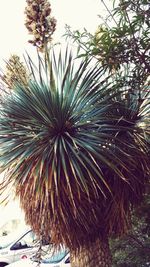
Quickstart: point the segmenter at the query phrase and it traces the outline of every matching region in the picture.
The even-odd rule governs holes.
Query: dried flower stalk
[[[29,75],[26,68],[20,60],[20,57],[16,55],[12,55],[6,64],[6,70],[4,74],[0,77],[3,82],[9,89],[13,89],[17,82],[18,83],[22,85],[27,86],[29,79]]]
[[[33,35],[33,40],[29,40],[29,44],[30,43],[37,47],[39,51],[43,52],[48,43],[52,41],[52,36],[55,31],[56,27],[56,19],[53,17],[51,17],[51,6],[48,0],[26,0],[27,4],[27,6],[25,9],[26,20],[25,21],[25,25],[28,30],[29,34]]]

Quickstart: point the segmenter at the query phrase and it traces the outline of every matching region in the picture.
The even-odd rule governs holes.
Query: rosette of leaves
[[[43,52],[48,43],[51,43],[52,39],[52,36],[56,29],[56,20],[55,18],[51,16],[51,6],[48,0],[26,0],[27,4],[26,8],[25,9],[26,20],[25,21],[25,25],[28,30],[29,34],[33,35],[33,40],[29,40],[29,44],[30,43],[37,47],[39,51]]]
[[[5,182],[14,184],[22,206],[25,212],[27,222],[32,225],[35,232],[40,233],[42,228],[44,236],[49,236],[56,245],[65,244],[72,253],[81,253],[82,265],[80,261],[79,266],[92,266],[84,263],[83,256],[87,259],[93,253],[94,266],[107,266],[98,264],[93,249],[89,249],[91,245],[99,246],[97,240],[101,241],[104,250],[103,242],[112,234],[120,234],[126,231],[128,227],[128,217],[131,206],[141,201],[145,187],[145,183],[148,179],[149,173],[148,141],[149,133],[148,129],[150,108],[148,94],[143,93],[143,101],[139,102],[138,95],[131,93],[113,77],[105,77],[102,69],[88,61],[75,62],[68,50],[63,58],[61,54],[57,58],[53,52],[50,58],[54,81],[52,82],[46,66],[42,60],[39,61],[39,78],[34,71],[34,67],[30,58],[29,59],[32,69],[33,79],[29,81],[28,86],[31,90],[25,90],[22,84],[17,84],[15,89],[11,95],[6,94],[0,110],[0,142],[1,146],[0,163],[1,170],[6,172]],[[82,248],[84,248],[84,254],[82,255]],[[101,252],[96,249],[97,253]],[[110,262],[106,263],[110,266]]]

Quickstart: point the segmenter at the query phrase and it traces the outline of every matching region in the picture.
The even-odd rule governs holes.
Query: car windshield
[[[0,249],[2,249],[6,248],[16,241],[20,238],[22,238],[22,237],[27,235],[27,234],[32,231],[27,228],[26,230],[20,229],[22,230],[17,230],[12,233],[9,234],[5,236],[0,237]]]
[[[12,234],[8,234],[7,236],[1,237],[0,238],[0,249],[6,248],[7,247],[13,242],[15,242],[13,241],[17,238],[15,237],[19,235],[17,234],[19,233],[15,232]]]
[[[49,263],[58,263],[59,262],[67,255],[68,251],[66,250],[60,250],[62,251],[58,251],[57,253],[54,253],[50,256],[49,256],[42,260],[42,263],[48,264]]]

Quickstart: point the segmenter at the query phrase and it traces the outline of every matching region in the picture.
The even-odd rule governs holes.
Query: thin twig
[[[105,7],[107,11],[110,15],[117,26],[118,28],[118,24],[114,17],[107,6],[103,0],[101,0],[102,3]]]

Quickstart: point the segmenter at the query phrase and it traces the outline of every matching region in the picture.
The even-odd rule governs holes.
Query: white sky
[[[0,54],[0,67],[4,65],[3,61],[9,58],[11,54],[15,54],[22,55],[26,50],[32,52],[32,45],[28,44],[29,36],[26,29],[24,25],[24,20],[25,18],[24,11],[26,4],[26,0],[0,0]],[[83,29],[84,27],[91,32],[95,32],[96,28],[100,21],[98,14],[104,14],[104,7],[101,2],[101,0],[50,0],[52,8],[52,14],[57,20],[57,29],[55,35],[58,40],[65,32],[64,28],[65,24],[69,25],[74,29]]]
[[[0,0],[0,63],[0,68],[4,68],[4,60],[6,60],[13,54],[17,54],[22,57],[26,49],[31,56],[32,51],[34,53],[32,45],[28,44],[29,35],[24,25],[25,16],[24,11],[26,4],[26,0]],[[57,40],[60,41],[59,39],[65,32],[64,28],[66,24],[70,25],[74,30],[86,28],[90,32],[95,32],[97,26],[100,22],[100,19],[98,18],[98,14],[103,15],[104,13],[104,7],[101,2],[101,0],[50,0],[52,8],[52,14],[57,20],[57,27],[55,35]],[[8,214],[11,215],[18,209],[15,203],[12,209],[10,204],[7,208],[2,208],[0,205],[0,212],[2,211],[1,215],[0,224],[3,222],[1,221],[9,218]],[[109,2],[109,0],[105,0],[105,2]]]

